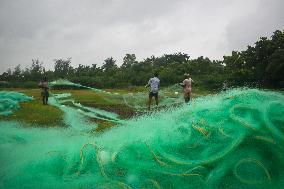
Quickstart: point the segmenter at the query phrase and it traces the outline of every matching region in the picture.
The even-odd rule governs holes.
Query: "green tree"
[[[108,58],[104,60],[104,64],[102,66],[102,70],[107,73],[112,72],[116,70],[118,68],[116,64],[116,60],[115,60],[111,57],[109,58]]]
[[[68,59],[56,59],[54,60],[55,64],[54,69],[54,73],[57,78],[65,78],[72,73],[73,67],[72,69],[71,62],[71,58],[66,58]]]
[[[32,81],[38,81],[42,79],[42,76],[45,71],[45,68],[43,67],[43,63],[41,62],[37,59],[33,59],[32,62],[32,64],[30,68],[29,69],[30,75],[29,79]]]
[[[123,63],[121,67],[122,69],[126,69],[131,67],[133,65],[137,63],[135,54],[126,54],[124,58],[123,59]]]
[[[14,68],[13,74],[12,72],[13,78],[13,79],[17,81],[18,80],[20,79],[22,75],[21,76],[22,72],[20,64],[18,65]]]
[[[269,83],[274,87],[284,87],[284,49],[277,49],[269,58],[269,63],[265,70],[266,77],[265,77],[267,82]]]

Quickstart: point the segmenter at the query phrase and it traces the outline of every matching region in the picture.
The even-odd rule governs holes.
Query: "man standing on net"
[[[158,73],[156,71],[154,74],[154,77],[150,78],[147,85],[144,87],[148,87],[150,86],[149,98],[148,103],[148,108],[150,111],[151,101],[152,103],[152,98],[155,97],[156,106],[158,106],[158,90],[160,83],[160,81],[158,77]]]
[[[191,86],[192,82],[195,82],[189,77],[191,76],[187,73],[184,74],[185,78],[182,84],[181,82],[180,84],[183,88],[184,95],[184,99],[187,104],[191,99],[191,93],[192,89]]]

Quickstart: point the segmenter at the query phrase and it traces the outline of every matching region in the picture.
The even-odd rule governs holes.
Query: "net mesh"
[[[188,105],[181,105],[150,114],[146,114],[129,120],[121,120],[116,114],[105,112],[95,108],[89,109],[80,104],[70,107],[61,104],[68,96],[67,94],[55,95],[51,100],[51,104],[59,107],[64,111],[66,124],[70,126],[66,129],[55,129],[25,128],[16,122],[0,122],[0,157],[1,163],[0,188],[122,188],[126,189],[135,188],[247,188],[282,188],[284,181],[284,96],[278,93],[253,89],[234,89],[220,94],[197,98]],[[88,131],[97,126],[85,121],[88,116],[95,116],[112,121],[119,126],[99,134],[94,134]]]
[[[142,111],[147,110],[147,97],[148,89],[145,88],[144,91],[134,92],[125,93],[125,92],[121,93],[117,92],[111,92],[106,90],[89,87],[74,83],[71,82],[67,80],[57,80],[50,83],[50,87],[53,89],[88,89],[94,92],[102,99],[107,103],[114,104],[120,104],[134,109],[137,111]],[[171,107],[174,105],[181,104],[179,103],[183,102],[183,98],[180,94],[182,88],[177,84],[169,87],[163,88],[163,89],[159,91],[159,106],[162,107]]]
[[[12,114],[14,110],[20,109],[19,102],[25,102],[30,101],[33,99],[21,93],[15,92],[4,91],[0,91],[0,115],[8,115]]]

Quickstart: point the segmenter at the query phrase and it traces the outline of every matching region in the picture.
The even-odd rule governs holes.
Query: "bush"
[[[34,81],[27,81],[23,82],[0,82],[0,88],[38,88],[38,82]]]

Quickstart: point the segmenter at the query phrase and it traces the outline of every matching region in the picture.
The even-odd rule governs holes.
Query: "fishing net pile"
[[[197,98],[188,105],[183,105],[158,112],[119,122],[117,127],[100,134],[94,134],[76,128],[85,127],[84,122],[76,121],[77,127],[70,127],[66,129],[54,129],[24,128],[16,122],[0,122],[0,188],[95,188],[120,188],[124,189],[139,188],[176,188],[180,189],[185,188],[283,188],[284,182],[284,96],[278,93],[253,89],[235,89],[216,95]]]
[[[20,102],[25,102],[30,101],[33,99],[21,93],[13,92],[4,91],[0,91],[0,115],[8,115],[12,114],[13,111],[18,109],[20,108],[19,103]]]

